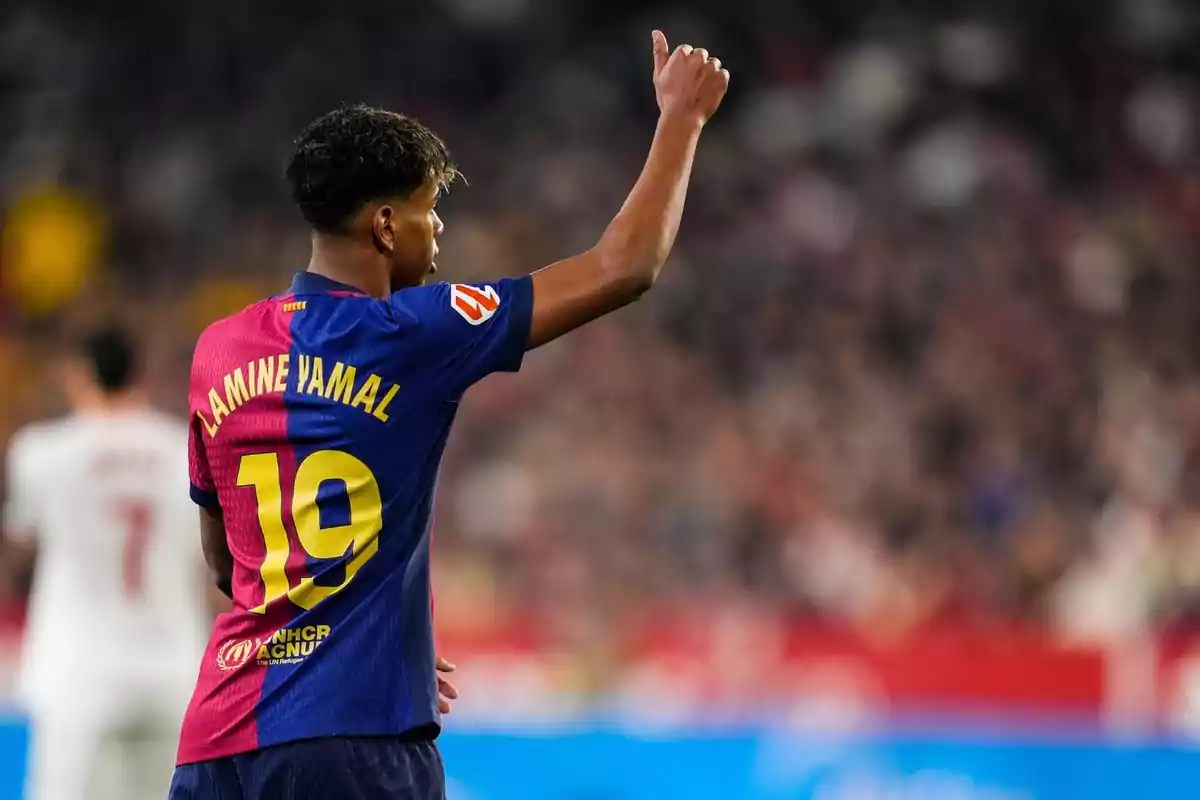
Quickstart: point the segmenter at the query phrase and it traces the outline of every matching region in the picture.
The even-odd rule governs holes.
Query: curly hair
[[[430,179],[444,189],[460,176],[443,141],[428,128],[416,120],[397,113],[362,105],[353,105],[327,113],[308,125],[297,140],[285,171],[294,199],[306,220],[317,230],[332,233],[342,232],[348,219],[366,203],[383,197],[408,195]]]

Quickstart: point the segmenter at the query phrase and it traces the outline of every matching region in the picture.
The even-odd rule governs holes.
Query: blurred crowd
[[[418,13],[297,4],[290,19],[191,3],[56,13],[52,3],[0,11],[0,194],[5,228],[0,266],[0,442],[20,424],[61,410],[52,359],[79,329],[114,316],[144,333],[155,400],[181,412],[190,350],[202,325],[282,286],[307,263],[308,236],[279,175],[291,138],[308,119],[342,101],[369,101],[417,115],[443,133],[469,182],[444,201],[443,276],[460,281],[523,273],[592,245],[633,182],[654,126],[649,28],[720,54],[734,76],[729,100],[704,136],[680,240],[658,287],[639,304],[529,356],[522,375],[491,378],[468,394],[444,466],[435,545],[438,626],[476,632],[517,621],[561,642],[597,643],[653,614],[711,615],[721,608],[847,625],[882,637],[924,625],[1030,621],[1071,640],[1112,641],[1154,627],[1186,625],[1200,609],[1200,350],[1196,258],[1200,220],[1195,13],[1170,1],[966,5],[952,15],[878,3],[690,3],[685,10],[524,0],[445,0]]]

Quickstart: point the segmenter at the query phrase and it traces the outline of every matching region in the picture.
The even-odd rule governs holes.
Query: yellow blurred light
[[[28,193],[14,204],[4,224],[2,240],[3,256],[0,260],[6,273],[4,283],[9,286],[19,308],[27,314],[38,315],[56,310],[73,297],[95,270],[101,256],[106,236],[104,221],[98,210],[80,198],[55,187],[42,187]]]
[[[187,298],[187,319],[192,332],[197,333],[216,320],[232,314],[261,299],[269,292],[261,284],[251,281],[244,281],[218,278],[206,280],[197,286]]]

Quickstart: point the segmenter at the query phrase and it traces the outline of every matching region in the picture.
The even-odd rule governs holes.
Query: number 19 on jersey
[[[274,452],[246,455],[240,459],[237,486],[255,489],[258,521],[265,542],[265,557],[259,570],[264,589],[264,601],[252,611],[263,614],[270,604],[286,596],[292,603],[307,610],[346,587],[361,568],[378,550],[378,537],[383,525],[381,496],[377,481],[368,466],[353,455],[337,450],[321,450],[308,455],[296,469],[290,509],[299,544],[309,558],[327,560],[347,558],[344,580],[336,586],[317,585],[312,577],[304,576],[294,586],[286,570],[291,548],[284,520],[284,500],[278,455]],[[344,484],[349,506],[349,524],[322,527],[317,499],[322,483],[335,480]]]

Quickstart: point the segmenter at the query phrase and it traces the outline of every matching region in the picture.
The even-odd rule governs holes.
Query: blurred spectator
[[[758,3],[732,13],[702,2],[676,21],[722,54],[734,75],[734,92],[703,144],[681,240],[662,283],[641,305],[530,356],[522,377],[492,379],[469,395],[448,457],[437,526],[438,625],[466,631],[532,620],[553,640],[597,654],[644,608],[739,608],[848,625],[881,636],[943,621],[1021,620],[1048,623],[1072,640],[1114,640],[1151,625],[1185,624],[1200,612],[1200,401],[1194,278],[1200,195],[1195,146],[1196,59],[1172,33],[1193,17],[1184,4],[1128,2],[1076,16],[1046,12],[896,19],[856,6],[852,24],[833,2],[772,16]],[[35,6],[0,13],[4,215],[1,440],[20,423],[58,410],[53,392],[38,391],[57,340],[90,318],[118,313],[147,332],[159,402],[181,410],[191,343],[204,323],[278,287],[305,265],[307,240],[276,173],[289,139],[311,115],[341,101],[369,100],[419,115],[443,132],[471,183],[446,200],[445,275],[462,280],[529,270],[593,243],[635,174],[653,116],[644,12],[614,23],[601,4],[564,4],[543,18],[534,3],[457,1],[384,24],[368,9],[302,5],[303,25],[247,9],[230,16],[197,4],[67,17]],[[51,175],[56,194],[26,200]]]

